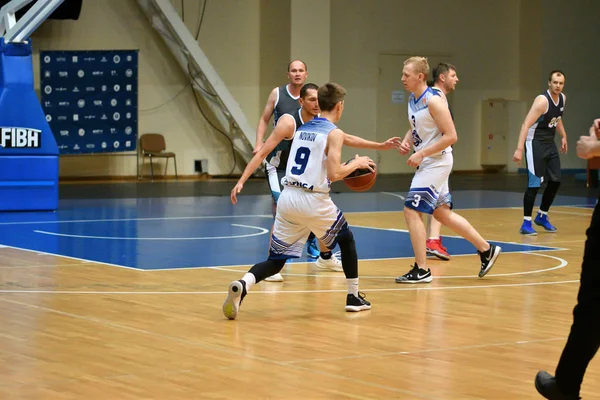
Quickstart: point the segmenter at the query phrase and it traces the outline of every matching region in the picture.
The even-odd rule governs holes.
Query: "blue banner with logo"
[[[136,150],[138,130],[138,50],[112,50],[110,51],[40,51],[40,74],[41,104],[56,141],[60,154],[101,153],[131,151]]]

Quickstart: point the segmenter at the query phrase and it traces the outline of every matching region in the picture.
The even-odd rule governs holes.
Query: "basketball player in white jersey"
[[[269,183],[272,189],[277,188],[277,199],[279,198],[283,185],[281,181],[283,180],[291,146],[293,135],[300,126],[318,116],[320,112],[317,93],[318,86],[312,83],[307,83],[301,88],[299,101],[302,107],[295,111],[281,116],[271,136],[277,140],[273,148],[265,149],[266,156],[257,153],[254,157],[262,160],[265,156],[268,170],[274,159],[284,154],[284,158],[277,160],[278,168],[280,160],[286,162],[282,165],[283,171],[277,169],[273,174],[269,173]],[[401,139],[397,137],[391,138],[384,142],[373,142],[346,133],[344,145],[351,147],[381,150],[398,149]],[[332,251],[319,241],[319,254],[314,266],[320,270],[339,272],[343,271],[341,262]],[[280,282],[284,280],[283,276],[279,273],[264,279],[268,282]],[[252,161],[247,166],[244,172],[250,176],[256,168],[251,166]],[[278,154],[277,149],[287,149]],[[315,235],[309,235],[309,241]],[[269,146],[275,142],[271,141]]]
[[[373,170],[376,164],[368,157],[356,157],[347,164],[341,163],[341,150],[347,135],[335,125],[340,119],[344,109],[345,88],[333,83],[327,83],[318,89],[318,100],[322,115],[302,125],[292,136],[284,137],[293,140],[283,182],[285,186],[278,203],[269,256],[267,260],[253,266],[240,280],[234,281],[229,285],[227,297],[223,305],[223,313],[229,319],[236,319],[240,304],[252,286],[265,278],[281,271],[287,259],[299,257],[309,232],[313,232],[330,249],[339,245],[348,288],[345,311],[356,312],[370,309],[371,305],[358,290],[358,260],[354,238],[342,212],[336,207],[329,195],[331,182],[340,180],[357,169],[364,168]],[[277,126],[273,133],[249,164],[231,193],[232,204],[237,204],[237,196],[241,191],[245,182],[272,148],[280,142],[276,136],[281,136]]]
[[[406,163],[417,169],[405,202],[404,213],[415,255],[415,264],[408,273],[395,279],[397,283],[414,283],[431,282],[433,278],[430,270],[426,264],[426,231],[421,214],[432,214],[437,220],[469,241],[476,247],[480,255],[481,263],[479,277],[485,276],[493,266],[501,251],[500,247],[487,243],[468,221],[451,210],[451,200],[448,184],[448,178],[453,166],[452,146],[457,140],[457,133],[446,101],[427,86],[426,78],[429,74],[429,66],[425,57],[411,57],[404,62],[402,81],[407,91],[411,92],[408,103],[409,130],[407,134],[415,150]]]

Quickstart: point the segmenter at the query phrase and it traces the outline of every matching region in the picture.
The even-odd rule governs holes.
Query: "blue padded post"
[[[55,140],[33,86],[32,46],[30,39],[23,43],[5,43],[4,38],[0,38],[0,211],[51,210],[56,210],[58,206],[58,150]]]

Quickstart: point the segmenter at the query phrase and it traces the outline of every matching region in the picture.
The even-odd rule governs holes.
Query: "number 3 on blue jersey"
[[[308,162],[309,157],[311,152],[308,147],[299,147],[296,152],[296,155],[294,161],[296,164],[290,171],[295,175],[301,175],[305,172]]]

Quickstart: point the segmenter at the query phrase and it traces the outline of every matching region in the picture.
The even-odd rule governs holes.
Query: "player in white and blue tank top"
[[[416,99],[414,93],[410,94],[408,102],[408,115],[412,130],[413,146],[415,151],[425,148],[440,140],[443,134],[429,112],[428,106],[430,98],[433,96],[442,97],[430,87],[426,87],[428,88]],[[452,152],[452,147],[448,146],[438,153],[429,155],[431,158]],[[417,125],[419,128],[417,134]]]
[[[342,266],[347,282],[348,291],[345,310],[355,312],[371,309],[371,305],[358,290],[358,259],[354,237],[342,213],[333,202],[329,194],[331,182],[342,179],[357,169],[374,169],[375,164],[369,157],[357,157],[347,163],[341,164],[341,152],[343,144],[348,140],[348,136],[335,125],[343,113],[345,90],[337,84],[327,83],[318,89],[318,100],[322,116],[314,119],[297,128],[294,134],[285,176],[282,180],[284,187],[278,202],[272,236],[269,256],[266,261],[256,264],[239,280],[231,282],[228,291],[228,295],[223,305],[223,314],[230,319],[236,319],[241,301],[253,285],[281,271],[287,259],[299,257],[309,232],[313,232],[330,250],[339,244],[342,260]],[[276,137],[280,141],[290,136],[283,135],[278,127],[247,166],[231,194],[232,204],[237,203],[237,195],[250,175],[264,158],[278,143]]]
[[[317,192],[329,193],[330,189],[330,183],[327,174],[325,151],[327,144],[327,138],[329,133],[338,127],[325,118],[317,117],[312,120],[305,123],[295,133],[290,151],[290,159],[294,162],[288,162],[286,170],[286,174],[282,181],[283,186],[298,187]]]
[[[448,178],[453,166],[452,151],[451,147],[457,140],[457,134],[446,101],[427,87],[426,78],[429,74],[429,65],[424,57],[412,57],[405,61],[402,76],[402,81],[407,91],[411,92],[408,103],[409,130],[407,139],[412,142],[415,152],[409,157],[407,164],[417,168],[405,201],[404,213],[415,255],[415,263],[409,272],[397,278],[396,283],[424,283],[432,281],[431,271],[426,267],[426,230],[421,213],[433,214],[437,220],[468,240],[477,248],[481,259],[480,277],[485,276],[494,264],[501,251],[500,247],[490,244],[472,227],[468,221],[451,210],[448,183]]]

